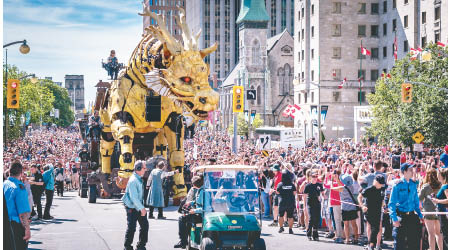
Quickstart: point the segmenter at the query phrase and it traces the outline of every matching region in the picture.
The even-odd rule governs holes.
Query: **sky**
[[[25,39],[30,47],[30,53],[25,55],[19,52],[20,44],[8,47],[8,64],[14,65],[30,74],[34,73],[38,78],[52,77],[54,81],[64,83],[65,74],[84,75],[85,95],[85,105],[94,100],[96,90],[95,86],[99,80],[108,81],[107,72],[101,66],[101,61],[106,59],[109,55],[110,50],[115,49],[118,60],[126,64],[133,50],[141,39],[143,18],[137,14],[142,11],[142,0],[137,0],[36,0],[3,0],[3,44]],[[3,50],[3,63],[5,59],[5,50]]]

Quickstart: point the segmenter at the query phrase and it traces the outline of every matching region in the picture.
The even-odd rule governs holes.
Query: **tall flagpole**
[[[362,55],[363,57],[362,50],[363,46],[362,45],[362,41],[361,39],[360,54],[361,52],[360,61],[360,65],[359,82],[359,104],[361,107],[362,101],[362,97],[361,88],[362,72]]]

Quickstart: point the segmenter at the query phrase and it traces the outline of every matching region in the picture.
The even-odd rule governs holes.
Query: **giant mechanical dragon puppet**
[[[157,26],[151,26],[145,29],[146,33],[135,49],[126,68],[112,84],[107,92],[100,108],[100,115],[103,127],[100,145],[102,173],[111,174],[111,156],[116,141],[120,142],[121,154],[119,158],[120,168],[116,182],[117,186],[123,189],[132,173],[136,154],[133,150],[133,142],[135,134],[154,134],[153,155],[161,155],[168,159],[170,166],[182,171],[174,175],[174,201],[182,198],[187,195],[183,175],[184,157],[183,142],[184,134],[183,117],[187,117],[194,122],[207,118],[208,112],[217,109],[219,96],[208,84],[209,66],[202,60],[217,49],[217,44],[199,51],[197,42],[201,31],[193,37],[185,21],[185,11],[178,7],[180,15],[176,17],[178,23],[182,30],[182,42],[175,39],[167,29],[165,20],[162,15],[151,12],[144,3],[144,10],[141,16],[149,16],[157,21]],[[158,110],[151,110],[154,103]],[[166,153],[168,147],[168,156]]]

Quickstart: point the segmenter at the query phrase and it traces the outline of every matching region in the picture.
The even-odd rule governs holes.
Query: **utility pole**
[[[318,57],[319,63],[318,80],[318,123],[317,121],[318,127],[318,139],[319,139],[318,143],[319,147],[322,145],[321,132],[321,111],[320,94],[320,60],[320,56]]]

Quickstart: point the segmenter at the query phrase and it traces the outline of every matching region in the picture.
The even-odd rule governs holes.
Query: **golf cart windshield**
[[[259,213],[258,184],[258,178],[256,170],[213,170],[205,172],[204,184],[205,192],[205,203],[204,212],[210,212],[237,213]]]

